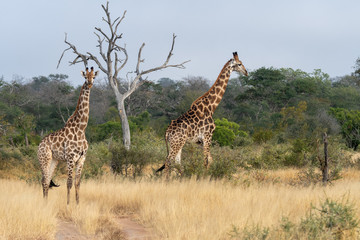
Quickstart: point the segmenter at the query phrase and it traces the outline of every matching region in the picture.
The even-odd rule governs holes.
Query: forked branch
[[[141,70],[140,65],[145,61],[142,57],[142,51],[145,46],[144,42],[138,50],[137,63],[135,69],[135,76],[129,85],[127,90],[122,94],[119,90],[120,83],[119,72],[124,68],[128,61],[129,56],[125,47],[120,46],[119,41],[122,37],[123,33],[118,33],[118,27],[125,17],[127,11],[124,11],[123,15],[112,21],[109,10],[109,1],[106,5],[102,5],[105,15],[102,19],[108,26],[108,32],[104,31],[100,27],[95,27],[95,34],[97,38],[97,46],[101,57],[99,59],[91,52],[82,53],[77,50],[76,46],[71,43],[67,40],[67,35],[65,32],[65,38],[64,42],[69,46],[62,53],[57,66],[58,68],[66,51],[72,50],[75,55],[75,58],[69,62],[71,66],[82,62],[86,66],[88,66],[88,61],[91,60],[95,62],[101,70],[107,75],[110,85],[118,90],[118,94],[122,95],[124,99],[131,95],[144,81],[143,76],[156,71],[171,67],[176,68],[185,69],[184,63],[185,64],[190,61],[185,61],[179,64],[169,64],[171,57],[172,57],[175,44],[176,35],[173,33],[171,48],[163,64],[159,66],[145,70]]]

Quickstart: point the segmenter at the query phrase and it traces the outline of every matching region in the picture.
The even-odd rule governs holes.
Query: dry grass
[[[56,205],[54,199],[45,203],[42,198],[42,193],[40,192],[38,187],[31,186],[19,181],[0,180],[0,240],[2,236],[5,239],[51,239],[54,237],[56,229],[56,213],[57,215]]]
[[[326,198],[337,200],[347,196],[357,210],[356,215],[360,217],[360,203],[356,200],[360,199],[360,172],[352,170],[344,172],[344,179],[338,181],[334,184],[325,188],[320,186],[302,187],[290,186],[282,183],[283,179],[292,179],[294,174],[298,174],[296,170],[267,172],[265,175],[281,180],[274,183],[266,181],[260,184],[254,181],[249,185],[234,184],[234,182],[201,180],[188,180],[164,182],[160,180],[144,180],[137,182],[126,180],[115,180],[111,177],[100,180],[92,180],[83,182],[80,192],[80,205],[76,207],[73,190],[71,206],[66,206],[66,188],[63,181],[60,188],[50,191],[48,202],[43,201],[41,187],[31,185],[18,181],[0,180],[0,238],[11,239],[53,239],[56,231],[56,224],[57,218],[74,221],[84,233],[92,234],[105,239],[109,236],[113,236],[116,229],[113,220],[115,216],[132,214],[141,223],[154,229],[155,234],[161,239],[227,239],[233,225],[240,229],[249,226],[256,225],[266,227],[277,227],[280,220],[284,215],[291,221],[296,222],[306,215],[312,203],[316,205]]]

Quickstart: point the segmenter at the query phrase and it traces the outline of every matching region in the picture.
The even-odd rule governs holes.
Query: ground
[[[115,220],[121,230],[119,237],[120,239],[133,240],[149,240],[154,239],[154,235],[151,233],[151,229],[146,228],[127,217],[123,218],[119,218]],[[74,223],[61,220],[58,220],[58,229],[55,238],[57,240],[84,240],[95,239],[94,236],[82,234]]]

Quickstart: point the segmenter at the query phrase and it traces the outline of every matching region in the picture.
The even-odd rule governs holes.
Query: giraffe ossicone
[[[43,138],[38,147],[38,159],[41,167],[42,177],[43,196],[47,199],[48,195],[49,187],[58,187],[51,179],[55,169],[59,161],[65,161],[67,164],[68,175],[67,184],[67,205],[70,201],[70,189],[72,188],[74,167],[76,166],[75,175],[75,182],[76,202],[79,203],[79,193],[81,172],[85,161],[88,145],[85,135],[85,130],[87,126],[89,115],[89,105],[90,91],[95,78],[98,74],[98,71],[94,72],[94,68],[92,67],[90,72],[87,67],[85,72],[81,71],[81,75],[85,78],[85,82],[82,87],[76,108],[74,112],[67,121],[63,128],[50,134]]]
[[[237,52],[233,52],[233,58],[226,62],[217,79],[210,89],[204,94],[195,100],[188,111],[175,120],[172,120],[165,133],[165,137],[168,153],[165,164],[156,171],[156,173],[165,169],[165,171],[168,177],[170,173],[170,166],[174,160],[180,164],[181,162],[181,152],[184,145],[187,141],[200,142],[203,146],[204,160],[204,164],[207,169],[211,165],[212,159],[210,152],[210,148],[212,136],[215,129],[215,124],[212,116],[215,110],[221,101],[226,89],[231,73],[235,71],[247,76],[248,74],[247,70],[239,59]]]

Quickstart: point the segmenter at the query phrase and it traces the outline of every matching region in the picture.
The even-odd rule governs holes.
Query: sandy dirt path
[[[55,237],[56,240],[84,240],[93,239],[91,238],[93,237],[82,234],[81,234],[78,228],[73,222],[69,222],[62,220],[58,220],[58,224],[57,231]]]
[[[134,240],[152,240],[156,239],[155,235],[151,231],[151,229],[145,227],[139,224],[127,217],[125,218],[118,218],[114,221],[118,224],[118,226],[121,231],[126,236],[119,236],[119,239]],[[58,228],[55,237],[56,240],[83,240],[98,239],[93,235],[86,235],[81,233],[76,225],[72,222],[68,222],[63,220],[58,220]]]

